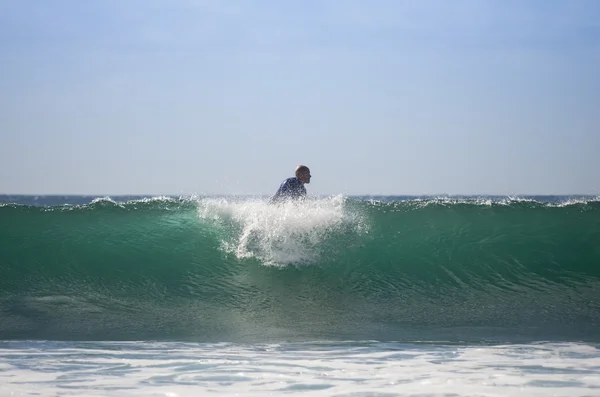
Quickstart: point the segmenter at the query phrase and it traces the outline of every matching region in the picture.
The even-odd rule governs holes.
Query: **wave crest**
[[[358,211],[350,209],[346,204],[347,199],[342,196],[335,196],[326,199],[308,200],[302,203],[289,202],[278,205],[269,204],[263,200],[241,201],[233,201],[226,199],[206,199],[198,202],[199,218],[213,222],[225,229],[227,238],[222,243],[222,249],[226,252],[233,254],[238,258],[255,258],[267,265],[279,266],[293,264],[317,263],[328,246],[327,241],[337,235],[350,232],[359,234],[368,233],[368,225],[363,215]]]

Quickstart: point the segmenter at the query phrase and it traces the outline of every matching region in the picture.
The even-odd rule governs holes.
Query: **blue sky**
[[[191,1],[113,0],[63,1],[7,0],[0,2],[0,194],[271,194],[299,163],[310,166],[313,177],[308,194],[600,194],[600,1],[420,1]]]

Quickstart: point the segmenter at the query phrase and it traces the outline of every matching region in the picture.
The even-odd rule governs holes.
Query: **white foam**
[[[495,346],[445,346],[366,342],[356,342],[240,345],[227,343],[207,344],[164,342],[23,342],[0,343],[0,396],[178,396],[237,396],[298,395],[314,397],[390,395],[431,397],[452,396],[487,396],[491,397],[524,396],[542,397],[549,396],[580,397],[597,395],[600,388],[600,354],[597,346],[577,343],[553,343]]]
[[[278,205],[269,204],[266,200],[255,199],[245,200],[236,200],[229,198],[200,200],[198,205],[200,217],[218,224],[227,230],[226,236],[222,242],[223,249],[239,258],[256,258],[268,265],[280,265],[313,263],[318,260],[321,254],[322,243],[334,233],[349,229],[360,233],[366,229],[361,217],[347,208],[345,199],[342,195],[316,200],[308,200],[302,203],[290,202]]]

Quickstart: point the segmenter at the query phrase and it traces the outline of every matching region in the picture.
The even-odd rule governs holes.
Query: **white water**
[[[238,258],[255,258],[268,265],[281,265],[312,263],[318,261],[322,253],[322,244],[334,233],[344,231],[358,233],[368,232],[364,221],[360,215],[352,212],[345,207],[345,199],[341,196],[317,200],[308,200],[302,203],[289,202],[277,205],[268,204],[266,200],[203,199],[198,202],[199,216],[203,219],[212,221],[228,230],[229,239],[222,242],[223,250],[234,255]]]
[[[281,344],[263,345],[120,342],[5,342],[0,342],[0,396],[163,396],[172,397],[195,396],[248,396],[285,395],[354,397],[363,396],[561,396],[600,396],[600,350],[595,346],[574,343],[491,346],[455,346],[366,342]]]

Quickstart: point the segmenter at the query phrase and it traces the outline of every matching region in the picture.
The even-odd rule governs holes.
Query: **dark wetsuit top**
[[[306,190],[303,183],[295,177],[291,177],[283,181],[276,193],[269,199],[272,203],[285,201],[291,199],[304,199],[306,195]]]

